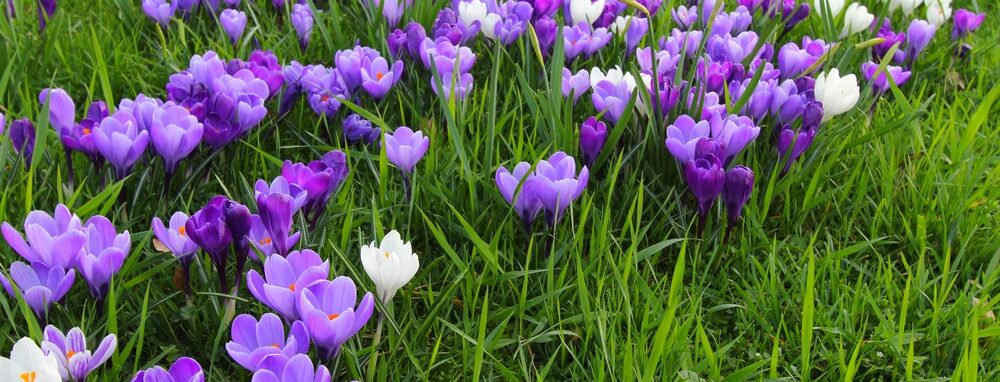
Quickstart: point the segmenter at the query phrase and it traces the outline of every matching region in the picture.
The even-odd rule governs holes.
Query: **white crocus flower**
[[[857,3],[852,3],[847,9],[844,18],[844,27],[841,36],[843,38],[863,31],[869,28],[874,20],[874,15],[870,13],[866,7]]]
[[[419,267],[418,256],[412,251],[411,242],[403,242],[398,231],[392,230],[384,237],[379,245],[374,242],[361,248],[361,260],[366,272],[376,285],[378,295],[384,304],[388,303],[399,289],[412,279]]]
[[[605,5],[605,0],[598,0],[594,1],[588,0],[570,0],[569,8],[571,19],[574,24],[579,24],[581,21],[591,25],[602,15]]]
[[[57,361],[54,355],[45,356],[39,346],[29,338],[25,337],[14,344],[9,358],[0,357],[0,381],[61,382]]]
[[[845,0],[814,0],[814,13],[822,17],[824,15],[822,12],[824,4],[830,10],[830,14],[834,17],[838,16],[843,9],[845,4]]]
[[[949,20],[952,16],[951,0],[927,0],[927,21],[936,26],[939,27]]]
[[[612,24],[608,26],[609,30],[613,33],[618,34],[622,34],[626,32],[627,26],[631,23],[632,16],[618,16]]]
[[[824,110],[823,122],[830,120],[835,116],[846,112],[853,108],[859,99],[860,89],[858,85],[856,76],[852,74],[841,77],[838,69],[834,68],[827,73],[821,74],[815,79],[814,94],[817,101],[821,102]]]
[[[889,0],[889,9],[890,13],[894,12],[898,9],[901,9],[903,13],[907,16],[911,16],[916,7],[917,7],[923,3],[923,0]]]
[[[471,26],[474,22],[479,21],[482,28],[488,13],[487,5],[482,0],[472,0],[470,1],[463,1],[458,4],[458,15],[461,22],[467,26]]]

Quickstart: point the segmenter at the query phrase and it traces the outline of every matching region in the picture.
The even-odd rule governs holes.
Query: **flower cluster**
[[[575,159],[563,152],[556,152],[547,159],[540,160],[535,166],[527,162],[520,162],[511,171],[504,167],[497,169],[495,177],[496,184],[502,196],[514,209],[521,219],[526,231],[530,233],[532,223],[544,209],[547,224],[554,227],[562,218],[567,208],[580,196],[587,185],[589,177],[589,169],[584,165],[578,174]]]
[[[362,90],[375,100],[384,98],[403,75],[403,62],[399,60],[391,63],[372,48],[357,45],[352,49],[340,50],[335,55],[336,67],[328,68],[322,65],[303,65],[294,61],[282,68],[282,75],[286,84],[279,114],[283,115],[288,112],[299,98],[304,95],[312,109],[317,115],[332,118],[340,109],[344,100],[352,100],[356,102]]]

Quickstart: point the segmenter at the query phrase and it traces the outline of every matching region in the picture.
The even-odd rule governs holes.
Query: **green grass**
[[[133,234],[133,250],[113,284],[112,310],[100,313],[81,279],[49,320],[64,330],[79,325],[93,338],[116,331],[119,351],[92,381],[125,381],[136,371],[186,355],[199,360],[211,381],[247,380],[249,375],[230,360],[222,345],[229,339],[226,298],[216,292],[207,257],[193,268],[195,299],[189,304],[171,280],[178,263],[151,246],[150,219],[178,210],[192,212],[217,193],[250,202],[254,180],[278,175],[280,160],[308,161],[335,147],[347,151],[352,174],[315,231],[305,231],[301,244],[330,259],[333,274],[350,276],[366,289],[374,289],[357,260],[360,246],[395,228],[413,243],[423,266],[388,308],[378,342],[374,318],[344,349],[336,365],[334,380],[658,380],[1000,380],[1000,325],[984,316],[997,308],[1000,273],[1000,133],[997,117],[1000,8],[995,2],[978,1],[988,18],[971,41],[975,48],[968,60],[953,58],[949,24],[941,29],[908,83],[867,114],[873,98],[866,91],[856,109],[825,124],[808,154],[784,178],[769,135],[764,133],[740,160],[757,173],[757,186],[730,243],[721,244],[723,212],[717,208],[703,241],[694,237],[695,210],[677,167],[664,148],[662,122],[635,115],[614,128],[617,144],[603,154],[586,191],[557,230],[528,236],[493,184],[496,167],[540,159],[559,149],[577,155],[577,125],[593,111],[586,100],[572,108],[547,90],[560,78],[549,62],[542,66],[527,38],[504,50],[478,42],[474,91],[465,103],[446,105],[430,91],[428,71],[408,63],[405,78],[384,101],[356,105],[389,127],[409,125],[431,136],[431,150],[418,167],[412,204],[404,201],[401,179],[382,153],[344,147],[338,121],[320,120],[302,103],[281,121],[269,116],[255,133],[215,155],[201,150],[184,163],[167,198],[158,197],[163,175],[159,161],[140,165],[133,176],[99,193],[95,174],[81,156],[76,156],[77,185],[67,188],[62,148],[52,131],[41,135],[32,169],[26,172],[6,140],[0,147],[0,219],[18,226],[30,209],[52,210],[61,201],[83,217],[102,213]],[[280,23],[268,1],[255,0],[247,35],[236,49],[205,13],[160,32],[132,0],[64,1],[46,33],[39,34],[32,9],[13,22],[0,21],[0,109],[9,118],[28,116],[46,131],[36,94],[45,87],[63,87],[75,98],[80,113],[89,100],[106,99],[110,104],[139,93],[163,97],[167,75],[185,67],[190,56],[212,48],[225,58],[246,57],[256,40],[283,60],[331,65],[334,52],[358,41],[385,51],[386,26],[353,2],[330,2],[334,8],[318,16],[312,45],[302,53],[285,15]],[[5,295],[0,300],[0,349],[8,349],[19,337],[41,335],[36,322],[20,301]],[[829,63],[855,74],[868,55],[847,39]],[[610,67],[622,61],[623,43],[614,40],[613,47],[571,68]],[[803,34],[830,36],[834,29],[813,18],[786,37],[798,41]],[[409,15],[429,27],[440,4],[419,0]],[[235,304],[235,313],[267,313],[244,289]],[[653,27],[658,34],[669,31],[668,0]],[[19,257],[0,244],[0,270]],[[546,234],[555,236],[552,254],[545,253]],[[974,7],[959,0],[952,6]]]

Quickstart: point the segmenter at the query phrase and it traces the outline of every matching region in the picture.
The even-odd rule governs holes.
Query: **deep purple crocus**
[[[282,175],[289,183],[297,186],[307,191],[307,198],[303,213],[313,227],[317,223],[319,218],[325,210],[328,200],[339,188],[349,174],[349,169],[347,165],[346,154],[338,150],[333,150],[324,155],[320,160],[314,160],[307,164],[295,163],[286,160],[282,167]]]
[[[700,218],[698,229],[698,235],[701,236],[709,213],[713,204],[723,190],[725,178],[725,174],[722,162],[715,154],[706,154],[685,164],[684,167],[685,178],[689,189],[691,190],[698,202],[698,210]]]
[[[254,186],[255,199],[268,196],[276,193],[290,195],[293,199],[293,213],[298,211],[307,201],[307,194],[306,190],[296,184],[292,184],[282,176],[278,176],[269,183],[262,179],[258,179]]]
[[[315,366],[309,356],[305,354],[297,354],[289,358],[274,356],[267,357],[261,362],[260,367],[253,375],[252,381],[257,382],[331,382],[331,375],[326,366],[319,364]],[[394,0],[384,0],[387,1],[396,1]]]
[[[25,235],[23,236],[9,224],[5,221],[0,227],[3,237],[10,247],[23,258],[33,264],[41,264],[51,267],[58,267],[69,269],[76,267],[78,263],[79,252],[86,243],[86,236],[83,230],[83,225],[79,217],[71,213],[65,205],[57,204],[53,215],[38,210],[30,212],[24,222]]]
[[[47,25],[47,21],[51,19],[57,9],[57,0],[38,0],[37,2],[38,8],[37,12],[39,21],[39,30],[44,31]]]
[[[406,126],[401,126],[391,133],[385,134],[386,154],[389,160],[402,171],[407,174],[412,173],[416,164],[423,158],[429,147],[430,139],[426,137],[419,131],[415,132]]]
[[[553,154],[546,160],[542,160],[536,165],[535,176],[528,185],[541,201],[542,206],[546,212],[546,221],[548,225],[555,226],[562,218],[566,209],[581,195],[587,185],[589,177],[589,169],[584,165],[578,174],[576,170],[576,162],[574,158],[560,151]]]
[[[283,256],[287,255],[294,244],[298,239],[300,233],[291,234],[292,228],[295,201],[291,196],[286,194],[275,193],[257,198],[258,213],[265,228],[272,238],[277,253]]]
[[[168,106],[156,109],[149,127],[149,135],[153,148],[162,159],[168,176],[175,171],[178,163],[192,153],[200,143],[204,132],[204,127],[186,108],[178,106]]]
[[[953,23],[952,38],[956,40],[965,38],[969,34],[979,28],[985,18],[985,13],[975,13],[965,9],[959,9],[955,13]]]
[[[182,357],[176,360],[171,367],[167,370],[159,366],[139,371],[130,382],[205,382],[205,378],[203,370],[199,363],[192,358]]]
[[[332,360],[339,352],[341,346],[358,332],[368,321],[374,309],[374,297],[370,292],[366,292],[359,303],[357,303],[357,290],[354,282],[349,277],[341,276],[331,281],[323,280],[303,290],[298,297],[297,304],[299,315],[305,322],[310,335],[317,346],[321,359]]]
[[[310,6],[307,4],[294,4],[292,13],[291,14],[291,20],[297,34],[300,47],[302,51],[306,50],[310,42],[314,23],[314,18]]]
[[[598,120],[592,116],[587,119],[581,126],[580,131],[580,144],[584,165],[589,166],[593,165],[604,146],[607,139],[607,128],[606,124]]]
[[[229,249],[233,239],[230,229],[225,220],[224,202],[228,199],[223,196],[217,196],[212,198],[207,205],[192,215],[185,224],[185,233],[203,250],[208,253],[216,267],[221,292],[228,292],[225,270],[226,263],[229,255]]]
[[[223,208],[226,224],[228,225],[233,241],[233,246],[236,259],[236,276],[235,285],[237,290],[239,289],[241,277],[243,273],[245,263],[249,255],[250,249],[250,245],[248,235],[252,228],[251,214],[248,208],[242,204],[227,199],[223,204]]]
[[[99,170],[103,164],[104,160],[94,141],[93,131],[108,114],[108,106],[102,101],[94,101],[88,108],[86,117],[74,125],[69,129],[63,130],[60,135],[60,140],[66,149],[80,152],[87,156],[92,163],[95,169]]]
[[[222,27],[228,36],[232,44],[236,45],[242,36],[247,24],[248,20],[247,16],[244,12],[233,9],[226,9],[221,12],[219,16],[219,20]]]
[[[513,168],[513,172],[509,171],[505,167],[501,167],[496,171],[495,180],[497,186],[501,194],[508,203],[512,205],[515,211],[521,219],[526,232],[530,233],[530,228],[532,223],[538,215],[542,208],[541,199],[527,186],[528,180],[533,174],[529,172],[532,166],[527,162],[520,162]]]
[[[727,164],[759,135],[760,129],[749,117],[730,114],[724,118],[718,115],[712,118],[710,122],[712,133],[712,139],[724,146],[724,157],[719,158],[726,164]]]
[[[83,228],[87,238],[87,242],[80,253],[78,269],[83,277],[89,284],[91,293],[101,304],[106,296],[111,279],[120,269],[131,248],[131,237],[127,229],[119,234],[111,221],[104,217],[99,215],[91,217]]]
[[[352,113],[343,120],[342,128],[344,136],[347,142],[352,145],[356,144],[375,145],[377,147],[381,137],[381,129],[373,126],[371,122],[356,114]]]
[[[26,171],[30,168],[32,161],[35,143],[36,133],[33,123],[28,118],[23,118],[14,121],[10,126],[9,131],[9,137],[16,153],[20,154],[24,158],[23,163]]]
[[[117,343],[116,334],[110,334],[103,338],[98,346],[93,352],[87,348],[86,337],[79,327],[72,328],[65,335],[57,328],[49,324],[45,329],[43,335],[43,340],[40,346],[46,355],[51,355],[56,358],[60,374],[64,380],[85,381],[88,375],[107,361],[114,353]]]
[[[242,314],[234,318],[231,329],[231,341],[226,344],[226,350],[236,363],[252,372],[259,370],[262,361],[267,357],[272,356],[290,358],[298,354],[307,354],[310,346],[310,340],[305,325],[300,321],[295,321],[291,324],[291,328],[286,338],[284,324],[279,316],[271,313],[266,313],[258,320],[249,314]]]
[[[728,224],[724,238],[724,242],[727,242],[731,232],[741,215],[743,207],[749,198],[754,185],[754,174],[750,168],[743,166],[736,166],[726,172],[725,184],[723,188],[723,192],[722,197],[726,207]]]
[[[263,277],[257,270],[251,269],[247,274],[246,279],[249,290],[254,297],[290,322],[304,318],[296,308],[297,301],[300,294],[327,279],[329,272],[329,261],[323,261],[317,253],[309,249],[300,251],[292,251],[287,257],[277,256],[270,256],[265,260],[263,268]]]
[[[559,26],[557,22],[548,16],[545,16],[534,21],[532,25],[538,40],[540,50],[543,55],[548,56],[554,43],[558,30]]]
[[[784,164],[782,174],[787,173],[793,163],[806,151],[813,141],[817,131],[813,128],[805,128],[797,131],[788,125],[784,125],[779,133],[776,144],[780,159]]]
[[[44,323],[48,312],[53,304],[60,301],[66,294],[72,286],[75,276],[75,270],[67,269],[60,266],[48,267],[40,263],[33,263],[29,265],[22,262],[15,262],[10,265],[10,280],[0,273],[0,283],[11,297],[19,293],[27,304],[34,312],[39,319]]]
[[[123,110],[119,110],[114,114],[104,119],[97,128],[93,130],[95,145],[103,156],[114,169],[115,176],[119,180],[123,179],[130,174],[134,165],[144,153],[149,142],[149,135],[148,131],[140,129],[133,115]]]
[[[312,109],[319,115],[329,118],[335,115],[341,106],[341,99],[349,99],[351,94],[349,88],[344,81],[339,71],[326,68],[321,65],[314,65],[307,68],[301,79],[303,87],[307,92],[307,99]]]

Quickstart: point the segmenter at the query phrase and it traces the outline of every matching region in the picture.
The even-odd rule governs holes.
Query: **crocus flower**
[[[391,133],[385,134],[386,149],[386,153],[389,160],[396,166],[405,173],[412,173],[415,166],[422,158],[428,150],[430,141],[428,137],[425,137],[422,132],[415,132],[406,126],[401,126]]]
[[[71,150],[78,151],[84,154],[90,159],[93,164],[95,169],[99,169],[103,163],[104,159],[94,142],[94,137],[91,133],[103,119],[108,116],[108,109],[106,104],[102,101],[94,101],[89,107],[85,118],[80,121],[70,128],[61,132],[60,139],[65,148]]]
[[[15,262],[10,265],[10,281],[0,273],[0,283],[11,297],[15,296],[15,287],[30,308],[35,312],[36,316],[44,322],[52,304],[60,301],[66,294],[72,286],[75,278],[75,271],[58,266],[48,267],[41,263],[34,263],[30,265],[20,262]]]
[[[927,21],[934,25],[939,27],[941,26],[952,17],[951,0],[926,0],[927,7],[926,16]]]
[[[915,60],[918,55],[925,49],[932,39],[936,31],[936,26],[923,20],[918,19],[914,19],[910,24],[907,30],[906,41],[906,57],[911,60]]]
[[[705,222],[713,204],[724,188],[725,175],[722,163],[714,154],[706,154],[685,164],[684,169],[685,178],[688,186],[698,201],[698,207],[700,219],[698,231],[699,237],[703,231]]]
[[[328,369],[324,365],[320,364],[314,368],[314,364],[308,355],[304,354],[297,354],[289,358],[281,357],[266,357],[260,365],[260,368],[253,374],[252,381],[263,382],[331,382],[331,375]],[[382,0],[385,1],[394,1],[392,0]]]
[[[781,174],[787,173],[793,162],[799,158],[808,148],[814,140],[816,133],[816,129],[805,128],[798,131],[793,130],[791,126],[785,125],[781,128],[776,144],[778,152],[781,156],[781,160],[786,162]]]
[[[24,159],[23,163],[26,170],[30,168],[32,161],[35,143],[36,133],[33,123],[28,118],[22,118],[12,122],[9,130],[9,137],[16,153],[20,154]]]
[[[667,127],[666,133],[667,137],[665,143],[668,150],[675,159],[682,165],[694,160],[696,146],[700,140],[708,138],[711,131],[709,122],[704,120],[696,122],[690,117],[686,115],[680,115],[672,124]]]
[[[555,226],[561,219],[565,210],[580,196],[586,187],[589,177],[589,169],[584,165],[578,175],[576,171],[576,162],[574,158],[560,151],[555,153],[546,160],[540,161],[536,167],[535,176],[530,185],[533,191],[541,201],[542,206],[546,212],[546,221],[551,226]]]
[[[181,263],[184,276],[184,290],[186,294],[190,295],[189,275],[190,271],[190,266],[199,247],[186,233],[186,223],[189,219],[185,213],[177,211],[173,214],[168,222],[169,226],[165,226],[161,220],[157,217],[153,218],[151,228],[155,236],[154,244],[158,249],[157,242],[173,255]]]
[[[714,116],[710,122],[713,140],[725,146],[724,157],[720,158],[726,165],[751,142],[757,137],[760,131],[760,127],[756,126],[751,119],[745,116],[739,116],[730,114],[724,118],[720,115]]]
[[[443,96],[446,101],[456,97],[458,101],[464,100],[472,90],[473,86],[473,76],[469,73],[463,73],[456,78],[455,74],[451,72],[440,75],[440,83],[436,77],[431,77],[431,87],[433,92],[437,95]]]
[[[356,114],[352,113],[343,120],[342,129],[345,138],[349,144],[363,144],[370,145],[375,144],[377,146],[381,137],[381,129],[372,126],[371,122]]]
[[[903,13],[907,16],[911,16],[915,8],[921,4],[924,0],[889,0],[889,11],[894,12],[897,10],[901,9]]]
[[[30,212],[24,222],[25,233],[24,237],[5,221],[0,227],[3,237],[13,250],[30,263],[39,263],[51,267],[58,266],[67,269],[77,266],[79,253],[85,244],[86,238],[83,232],[82,223],[79,217],[71,213],[65,205],[57,204],[53,215],[38,210]]]
[[[898,66],[891,65],[887,65],[884,70],[875,77],[875,75],[879,68],[879,64],[870,61],[862,64],[862,71],[865,79],[872,82],[873,90],[878,94],[882,94],[889,90],[890,85],[886,75],[891,76],[893,82],[897,87],[903,85],[909,79],[911,72]]]
[[[88,219],[84,232],[87,237],[87,243],[79,255],[79,269],[83,277],[89,284],[92,295],[102,301],[107,292],[110,280],[120,269],[131,248],[131,237],[127,230],[119,234],[112,223],[107,218],[97,215]]]
[[[825,17],[826,10],[828,10],[830,15],[835,18],[840,14],[843,9],[845,4],[845,0],[814,0],[813,6],[817,10],[817,14],[821,17]]]
[[[406,49],[406,44],[407,40],[405,31],[398,28],[390,32],[386,39],[386,43],[389,49],[391,57],[395,59],[401,59],[409,54]]]
[[[845,12],[844,21],[844,26],[840,37],[844,38],[850,35],[853,35],[868,29],[874,20],[874,15],[869,12],[865,6],[856,2],[850,4]]]
[[[426,29],[419,23],[415,22],[409,22],[405,28],[405,46],[407,54],[412,59],[417,59],[419,55],[420,46],[427,37]]]
[[[567,68],[563,68],[562,89],[562,93],[564,97],[569,97],[572,92],[574,103],[591,87],[590,82],[589,72],[583,69],[574,74]]]
[[[402,241],[400,234],[392,229],[382,240],[378,246],[374,240],[368,245],[362,246],[360,253],[361,261],[367,273],[376,286],[377,293],[383,304],[388,304],[397,291],[412,279],[419,267],[418,257],[412,250],[411,243]]]
[[[55,356],[58,363],[59,372],[63,380],[85,381],[88,375],[107,361],[114,352],[118,340],[114,334],[110,334],[103,338],[98,346],[93,352],[87,348],[86,337],[80,328],[74,327],[64,335],[58,328],[48,324],[44,330],[41,348],[46,354]]]
[[[370,292],[365,293],[360,303],[356,303],[357,290],[353,281],[349,277],[339,276],[332,281],[322,280],[308,288],[303,289],[297,300],[297,304],[299,315],[305,322],[310,335],[319,350],[320,358],[331,361],[339,352],[341,345],[357,333],[368,321],[374,309],[374,298]]]
[[[57,9],[57,0],[38,0],[37,2],[38,8],[39,30],[43,32],[47,25],[47,20],[51,19]]]
[[[314,23],[314,19],[312,11],[308,4],[294,4],[291,16],[291,20],[298,36],[300,48],[304,51],[307,49],[310,41]]]
[[[75,105],[71,97],[61,88],[48,88],[41,91],[39,95],[39,104],[44,107],[48,106],[49,123],[57,133],[63,134],[64,131],[72,128],[75,124]]]
[[[250,245],[248,235],[252,229],[251,214],[247,207],[231,200],[227,200],[223,202],[223,209],[226,223],[233,239],[233,246],[236,257],[236,289],[238,290],[245,263],[249,255],[250,249]]]
[[[159,366],[144,370],[139,371],[130,382],[205,382],[205,377],[202,368],[198,362],[193,359],[186,357],[181,357],[174,361],[171,367],[167,370]]]
[[[262,261],[261,256],[265,258],[277,253],[274,248],[273,241],[271,237],[259,216],[260,215],[253,214],[250,219],[251,225],[250,232],[246,235],[250,243],[260,256],[256,254],[250,258],[258,261]]]
[[[613,124],[617,122],[625,111],[625,108],[632,95],[629,89],[629,84],[623,81],[619,82],[614,82],[611,80],[602,80],[594,87],[591,96],[594,108],[601,112],[606,119]],[[591,75],[591,82],[593,83],[594,77],[593,72]]]
[[[2,134],[3,133],[6,126],[6,121],[5,117],[3,113],[0,113],[0,134]]]
[[[285,358],[290,358],[298,354],[307,354],[309,350],[310,340],[304,324],[300,321],[293,321],[287,338],[285,334],[285,325],[277,315],[270,313],[266,313],[258,320],[249,314],[242,314],[234,318],[231,329],[231,341],[226,344],[226,350],[236,363],[252,372],[259,370],[261,363],[266,357],[273,356]]]
[[[299,233],[291,234],[295,201],[290,195],[277,193],[266,195],[262,195],[257,198],[258,213],[265,228],[272,238],[276,251],[282,256],[287,255],[294,244],[298,241]]]
[[[790,79],[802,74],[815,63],[824,52],[823,50],[820,50],[818,56],[814,53],[818,53],[807,49],[800,49],[798,45],[794,43],[788,43],[781,47],[778,52],[777,61],[782,79]]]
[[[203,125],[184,107],[176,106],[168,106],[157,108],[153,115],[152,122],[148,129],[153,148],[163,159],[167,174],[172,174],[175,170],[179,161],[191,154],[201,141],[204,131]]]
[[[307,165],[285,161],[282,167],[282,176],[291,184],[303,189],[307,192],[307,198],[304,207],[304,214],[308,219],[311,214],[311,224],[315,224],[321,214],[325,211],[328,200],[344,181],[349,173],[346,160],[346,154],[338,150],[333,150],[324,155],[322,159],[312,161]]]
[[[230,245],[234,241],[229,228],[225,220],[225,213],[223,209],[223,204],[227,199],[221,195],[212,198],[208,204],[191,216],[185,224],[185,233],[203,250],[209,254],[217,270],[220,286],[220,291],[228,291],[225,273],[225,266],[228,258]]]
[[[149,131],[141,130],[132,114],[120,109],[114,114],[103,120],[97,128],[93,130],[95,145],[115,170],[115,175],[118,180],[124,179],[131,172],[134,165],[144,153],[149,141]]]
[[[900,44],[900,48],[896,50],[892,59],[896,62],[903,62],[905,58],[905,51],[902,47],[907,35],[903,32],[897,33],[891,29],[891,25],[888,19],[885,19],[883,24],[879,29],[875,37],[883,39],[881,43],[877,44],[872,47],[872,53],[874,58],[879,61],[888,54],[889,50],[896,44]]]
[[[605,0],[569,0],[566,2],[567,6],[567,11],[566,13],[569,17],[569,22],[574,25],[582,22],[589,26],[599,19],[604,12],[605,6]]]
[[[475,62],[476,56],[469,47],[461,46],[454,44],[446,38],[440,38],[433,40],[426,38],[420,46],[419,53],[422,62],[427,69],[433,69],[439,73],[451,73],[457,70],[460,73],[469,73]]]
[[[683,5],[679,5],[671,10],[671,14],[675,22],[684,30],[690,29],[698,20],[698,11],[697,6],[692,6],[688,7]]]
[[[435,40],[440,38],[444,38],[453,44],[458,45],[468,42],[478,34],[480,25],[476,23],[469,25],[459,20],[458,15],[450,8],[444,8],[438,14],[433,25],[431,38]]]
[[[315,65],[310,67],[302,77],[302,82],[303,86],[308,92],[308,100],[311,107],[317,114],[322,116],[331,117],[340,109],[341,104],[340,99],[350,99],[350,93],[349,87],[345,83],[337,70],[331,70],[319,65]]]
[[[826,73],[821,74],[816,77],[814,88],[815,99],[822,103],[824,114],[822,122],[825,122],[837,115],[845,113],[854,107],[858,100],[860,95],[860,89],[858,85],[856,76],[852,73],[841,77],[838,69],[834,68]]]
[[[277,176],[270,184],[262,179],[258,179],[254,186],[255,199],[277,193],[290,195],[293,199],[293,213],[298,211],[307,201],[307,194],[306,190],[295,184],[291,184],[282,176]]]
[[[587,119],[581,126],[580,131],[580,142],[581,152],[583,156],[583,161],[586,166],[592,166],[603,148],[607,138],[607,128],[605,124],[592,116]]]
[[[361,67],[361,84],[365,91],[375,99],[381,99],[386,95],[395,83],[399,81],[402,75],[403,67],[402,61],[396,61],[390,68],[386,60],[382,57],[378,57],[373,60],[365,62],[367,65]]]
[[[559,27],[556,21],[549,17],[545,16],[534,21],[532,25],[538,40],[539,48],[543,55],[547,56],[550,54],[551,48],[555,40]]]
[[[504,167],[500,167],[497,171],[495,177],[496,184],[501,194],[507,202],[513,206],[516,212],[522,220],[525,231],[530,233],[530,228],[532,223],[542,208],[541,199],[527,186],[529,178],[534,175],[528,172],[531,168],[531,164],[527,162],[520,162],[514,168],[513,173]]]
[[[956,40],[964,38],[970,33],[979,28],[985,18],[985,13],[977,13],[971,12],[965,9],[960,9],[955,12],[953,26],[952,38]]]
[[[143,0],[142,7],[143,12],[151,19],[157,22],[161,27],[166,28],[169,24],[170,20],[173,16],[176,8],[170,4],[167,0]]]
[[[626,50],[630,52],[634,51],[648,31],[649,27],[649,22],[646,18],[634,17],[628,17],[629,25],[625,31]]]
[[[236,45],[243,33],[246,27],[248,19],[246,14],[244,12],[233,9],[227,9],[222,11],[219,17],[221,26],[228,36],[232,44]]]
[[[57,361],[54,355],[46,355],[38,345],[30,338],[24,336],[14,344],[9,358],[0,356],[0,380],[7,381],[58,382],[63,380],[60,376]]]
[[[754,175],[751,169],[744,166],[737,166],[726,172],[725,184],[723,188],[723,193],[722,197],[726,207],[728,222],[724,242],[728,240],[729,235],[740,217],[743,207],[749,198],[754,185]]]

